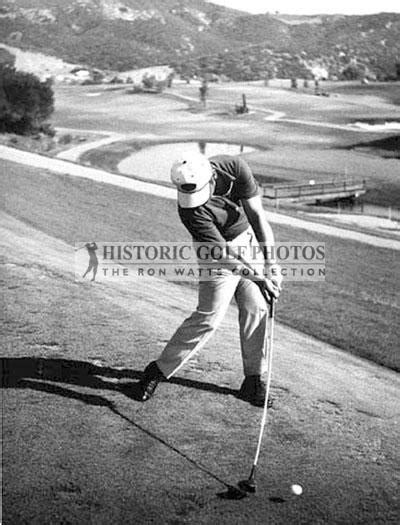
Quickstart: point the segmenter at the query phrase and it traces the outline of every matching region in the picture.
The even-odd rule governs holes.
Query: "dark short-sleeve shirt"
[[[213,188],[211,198],[204,204],[195,208],[184,208],[178,207],[179,215],[184,225],[192,236],[195,242],[205,242],[222,244],[233,239],[242,233],[248,228],[249,224],[241,201],[258,195],[258,186],[249,166],[242,158],[235,156],[224,156],[213,157],[209,159],[213,170]]]

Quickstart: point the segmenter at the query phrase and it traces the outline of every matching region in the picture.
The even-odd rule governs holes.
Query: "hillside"
[[[27,50],[33,50],[58,57],[66,61],[100,68],[120,71],[160,64],[172,64],[182,74],[190,75],[200,71],[222,73],[236,80],[243,79],[248,80],[275,76],[312,76],[316,69],[325,70],[331,76],[340,76],[352,64],[352,74],[389,79],[396,78],[396,63],[400,54],[400,14],[388,13],[364,16],[336,16],[300,17],[265,15],[251,15],[199,0],[73,0],[67,3],[57,0],[5,0],[0,9],[0,40],[5,44]]]
[[[72,247],[62,239],[45,234],[27,222],[2,214],[2,242],[6,260],[3,293],[6,300],[3,408],[4,464],[3,512],[7,523],[117,523],[217,523],[224,525],[235,523],[275,523],[347,523],[395,523],[397,488],[395,480],[398,460],[396,418],[399,382],[395,373],[349,356],[345,353],[277,323],[272,388],[275,406],[268,414],[268,422],[257,472],[258,493],[240,502],[218,500],[215,494],[248,475],[259,430],[260,410],[238,400],[235,394],[242,379],[237,333],[237,313],[232,307],[212,342],[170,382],[161,384],[155,398],[143,407],[134,397],[136,383],[145,364],[157,354],[179,321],[195,304],[194,292],[157,279],[133,285],[74,282]],[[72,216],[79,209],[89,210],[90,220],[97,205],[86,198],[86,184],[60,179],[59,186],[68,201],[70,187],[75,187]],[[96,188],[90,182],[90,190],[103,197],[105,204],[114,190],[109,185]],[[304,485],[304,495],[298,499],[289,492],[292,482]],[[105,218],[103,212],[97,227],[118,225],[119,217]],[[28,179],[55,181],[41,171]],[[60,216],[59,221],[68,223],[72,206]],[[88,233],[91,228],[84,219],[82,223]],[[18,166],[17,179],[24,172]],[[42,207],[44,219],[49,210]]]
[[[219,500],[216,494],[248,475],[258,437],[260,410],[236,398],[242,375],[236,308],[232,305],[216,335],[170,382],[161,384],[154,398],[145,405],[137,402],[137,382],[146,363],[156,357],[178,324],[196,304],[196,291],[157,278],[90,282],[74,276],[73,239],[155,239],[176,239],[172,228],[179,227],[175,202],[113,186],[2,161],[1,191],[7,198],[8,213],[1,213],[1,243],[5,259],[2,292],[4,298],[3,417],[3,512],[7,523],[64,524],[230,524],[351,523],[395,523],[397,515],[398,430],[397,426],[399,375],[276,322],[272,383],[273,409],[268,412],[268,421],[257,471],[258,492],[242,501]],[[369,296],[373,315],[386,309],[380,286],[379,297],[368,286],[369,274],[377,275],[373,261],[360,253],[359,258],[370,271],[362,275],[364,293],[344,292],[336,279],[338,293],[326,294],[339,302]],[[340,310],[341,328],[334,332],[340,335],[358,310],[345,306],[328,310],[325,301],[318,309],[334,315]],[[291,483],[300,483],[305,489],[300,499],[289,492]],[[343,274],[343,259],[331,260],[330,267]],[[388,331],[379,331],[381,341],[386,345]],[[397,324],[384,316],[394,335]],[[315,313],[294,303],[293,310]],[[280,300],[277,320],[286,309]],[[360,333],[350,332],[356,345]]]

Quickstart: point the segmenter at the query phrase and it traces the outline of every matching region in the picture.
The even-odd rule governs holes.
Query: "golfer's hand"
[[[265,279],[271,281],[273,285],[279,290],[278,296],[282,289],[282,284],[283,278],[281,270],[281,267],[277,264],[270,264],[266,263],[265,268]]]
[[[274,283],[274,281],[268,278],[266,278],[261,281],[260,282],[260,286],[261,290],[266,297],[268,302],[270,303],[272,299],[273,298],[277,299],[279,297],[281,289]]]

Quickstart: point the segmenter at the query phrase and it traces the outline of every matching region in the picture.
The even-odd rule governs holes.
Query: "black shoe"
[[[260,407],[264,407],[265,400],[266,394],[266,388],[265,384],[261,379],[259,375],[253,375],[249,376],[246,376],[240,388],[238,397],[246,401],[255,406]],[[267,407],[271,408],[273,404],[272,398],[268,398]]]
[[[140,389],[140,393],[141,401],[146,401],[152,397],[157,387],[159,382],[164,378],[164,376],[158,367],[155,361],[153,361],[144,370],[142,378],[139,383]]]

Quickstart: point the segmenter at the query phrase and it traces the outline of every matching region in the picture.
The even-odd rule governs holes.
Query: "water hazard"
[[[233,155],[248,153],[256,149],[238,144],[232,144],[200,141],[202,142],[179,142],[163,144],[145,147],[129,156],[119,163],[118,170],[122,173],[128,175],[135,175],[152,180],[163,181],[170,181],[169,173],[172,163],[178,158],[187,153],[196,152],[200,152],[209,157],[222,154]]]
[[[400,221],[400,210],[389,206],[382,206],[366,203],[362,199],[354,201],[347,199],[329,202],[325,202],[320,205],[321,209],[326,208],[327,211],[334,210],[338,213],[353,213],[378,217],[385,218],[392,220]]]
[[[351,127],[354,127],[365,131],[390,132],[400,131],[400,119],[361,119],[350,124]]]

